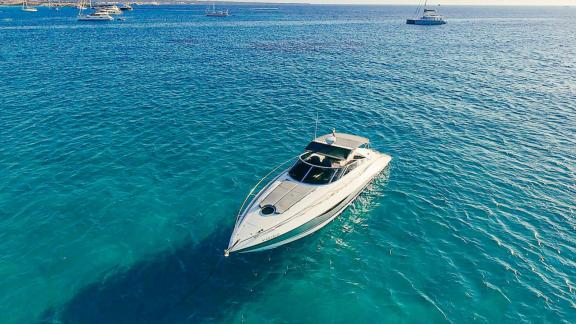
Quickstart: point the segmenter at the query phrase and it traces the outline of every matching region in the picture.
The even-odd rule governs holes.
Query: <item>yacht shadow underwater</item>
[[[233,254],[229,257],[224,257],[223,250],[227,246],[229,231],[221,229],[195,245],[185,245],[158,255],[151,260],[139,262],[126,271],[122,271],[109,278],[103,279],[82,289],[65,304],[47,310],[41,317],[40,322],[61,323],[169,323],[215,321],[221,320],[240,306],[239,300],[253,300],[263,295],[262,289],[258,289],[259,285],[268,284],[284,275],[284,271],[279,269],[284,249],[277,249],[273,259],[271,252],[248,254]]]

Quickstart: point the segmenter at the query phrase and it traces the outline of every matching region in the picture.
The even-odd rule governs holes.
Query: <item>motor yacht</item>
[[[87,14],[82,14],[78,15],[78,21],[110,21],[114,20],[114,18],[105,12],[100,12],[98,11],[93,13]]]
[[[118,8],[123,11],[129,11],[133,10],[133,7],[128,3],[121,3],[117,5]]]
[[[114,18],[105,11],[99,10],[96,11],[92,13],[86,14],[85,15],[84,10],[86,10],[86,7],[84,3],[80,3],[78,4],[79,10],[77,18],[78,21],[112,21]]]
[[[407,19],[407,24],[416,25],[442,25],[447,23],[444,16],[438,14],[436,10],[427,8],[427,0],[423,7],[423,13],[421,17],[411,19]]]
[[[370,149],[368,138],[335,132],[319,137],[308,144],[292,166],[278,175],[255,194],[259,186],[264,183],[265,177],[252,189],[240,208],[232,235],[224,255],[235,252],[253,252],[271,249],[291,242],[313,233],[326,225],[344,211],[374,178],[384,170],[391,160],[390,156]],[[251,202],[247,203],[252,196]]]
[[[100,5],[95,5],[94,8],[97,12],[104,12],[110,15],[117,15],[122,14],[122,10],[115,5],[107,4],[98,4]]]

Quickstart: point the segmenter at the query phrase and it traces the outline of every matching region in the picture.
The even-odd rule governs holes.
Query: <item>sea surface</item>
[[[279,10],[259,11],[252,5],[229,6],[234,16],[223,19],[204,17],[204,6],[136,6],[121,22],[79,23],[72,8],[24,13],[17,7],[0,7],[0,323],[369,323],[522,323],[576,323],[576,7],[440,7],[450,23],[439,27],[408,26],[404,21],[416,8],[409,6],[349,6],[273,5]],[[314,135],[315,114],[319,115],[319,133],[347,132],[370,137],[375,148],[394,156],[390,167],[339,218],[312,236],[269,252],[223,257],[238,208],[253,185],[277,164],[299,153]]]

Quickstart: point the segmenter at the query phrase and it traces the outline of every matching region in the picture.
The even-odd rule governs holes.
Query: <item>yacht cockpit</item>
[[[300,155],[298,160],[288,173],[293,180],[303,183],[317,185],[329,184],[338,180],[352,171],[360,164],[365,157],[359,149],[369,146],[369,140],[362,137],[346,134],[334,133],[318,137],[307,146],[304,153]]]

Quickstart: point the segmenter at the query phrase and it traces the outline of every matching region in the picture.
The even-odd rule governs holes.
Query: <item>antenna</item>
[[[316,119],[315,124],[314,139],[318,138],[317,137],[318,122],[319,116],[318,111],[316,111]]]

